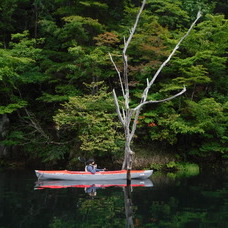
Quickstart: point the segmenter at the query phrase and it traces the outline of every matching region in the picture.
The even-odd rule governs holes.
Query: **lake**
[[[37,180],[33,171],[0,171],[0,228],[81,228],[140,227],[172,227],[207,228],[228,227],[228,188],[227,175],[204,172],[196,176],[186,177],[178,177],[173,174],[161,174],[155,173],[147,183],[148,187],[142,187],[143,183],[131,183],[135,185],[130,188],[119,186],[96,185],[92,187],[76,183],[68,184],[52,182],[36,183]]]

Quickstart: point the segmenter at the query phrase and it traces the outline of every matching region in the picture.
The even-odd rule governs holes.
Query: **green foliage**
[[[177,142],[178,138],[176,137],[178,134],[185,135],[192,135],[198,137],[198,144],[192,144],[194,145],[191,151],[192,154],[196,154],[200,156],[208,156],[208,153],[220,153],[220,156],[227,157],[227,137],[225,136],[227,133],[227,117],[226,104],[222,104],[216,101],[212,98],[205,98],[198,102],[190,101],[186,101],[186,107],[181,110],[181,111],[178,115],[175,110],[170,108],[168,105],[160,107],[156,111],[147,113],[145,113],[145,118],[142,118],[141,122],[147,124],[148,131],[153,139],[158,140],[166,140],[172,143]]]
[[[172,161],[167,164],[166,165],[167,168],[171,170],[172,170],[177,172],[173,174],[169,174],[172,175],[174,177],[180,176],[184,177],[182,176],[189,176],[198,175],[199,173],[199,166],[196,164],[187,163],[183,163]]]
[[[70,46],[75,43],[84,44],[86,40],[87,41],[91,41],[89,39],[92,35],[94,36],[102,32],[103,29],[101,24],[96,20],[79,16],[69,16],[62,19],[66,22],[66,23],[64,27],[62,29],[61,33],[59,33],[59,37],[62,42],[66,42],[64,46],[62,47],[69,46],[69,41],[73,42],[70,45]]]
[[[141,2],[121,0],[109,1],[103,0],[45,1],[15,0],[11,1],[1,0],[0,8],[0,114],[8,114],[12,127],[9,139],[8,144],[22,145],[31,157],[38,157],[50,164],[52,159],[56,161],[64,160],[70,153],[70,147],[75,152],[79,146],[87,153],[105,154],[109,151],[116,153],[120,150],[123,140],[119,138],[117,121],[111,98],[102,97],[95,84],[103,81],[109,92],[114,87],[119,88],[118,78],[109,58],[108,52],[113,53],[113,57],[120,71],[121,54],[118,50],[122,48],[123,38],[129,36],[128,30],[133,24]],[[174,91],[187,87],[187,92],[180,98],[165,103],[147,107],[141,115],[138,123],[139,131],[138,137],[142,137],[142,143],[152,140],[171,143],[183,157],[187,155],[203,157],[227,158],[227,91],[228,87],[227,74],[227,21],[226,16],[220,13],[226,10],[225,1],[191,0],[178,0],[172,1],[148,0],[142,15],[135,35],[128,49],[130,75],[131,105],[136,105],[146,84],[146,78],[150,79],[186,30],[200,8],[203,13],[202,19],[195,27],[157,79],[150,92],[148,99],[162,99],[172,95]],[[47,146],[48,142],[57,140],[63,143],[70,141],[66,154],[63,148],[54,154],[54,146]],[[58,119],[61,129],[69,129],[68,136],[65,130],[57,131],[53,122],[53,117],[63,102],[67,102],[57,115],[63,115],[63,119]],[[36,115],[36,121],[42,130],[34,132],[31,122],[24,109],[25,108]],[[30,140],[34,144],[38,143],[44,152],[39,154],[40,149],[35,151],[27,145]],[[85,84],[93,84],[89,94]],[[69,118],[64,112],[68,107],[71,113]],[[14,132],[21,132],[22,138],[14,136]],[[73,141],[70,134],[74,135]],[[45,133],[42,137],[41,132]]]
[[[22,100],[22,101],[17,102],[19,103],[12,103],[6,106],[0,106],[0,114],[12,113],[13,112],[17,110],[18,109],[25,107],[27,104],[27,102]]]
[[[182,68],[182,71],[183,77],[178,77],[174,79],[173,78],[174,85],[177,84],[181,85],[192,86],[196,84],[205,84],[211,82],[211,79],[207,76],[208,72],[207,72],[205,67],[201,65],[195,65],[197,66],[192,65],[191,66]]]
[[[51,163],[53,165],[57,163],[57,161],[65,160],[64,159],[64,157],[67,153],[68,155],[69,147],[66,145],[58,145],[50,144],[44,148],[46,149],[41,153],[39,157],[41,157],[43,162],[47,163]]]
[[[54,116],[54,120],[61,128],[74,129],[77,133],[76,137],[80,139],[81,143],[80,150],[88,152],[86,153],[92,155],[96,154],[99,155],[103,155],[109,153],[114,154],[120,151],[120,147],[122,142],[122,138],[118,130],[119,125],[116,122],[116,115],[114,111],[114,106],[112,98],[109,93],[106,93],[104,89],[100,89],[98,92],[92,95],[87,95],[74,97],[70,97],[67,103],[63,104],[63,108],[59,110],[57,115]],[[92,83],[91,90],[97,90],[97,85]]]
[[[227,133],[227,116],[226,105],[227,99],[221,94],[225,94],[224,88],[227,88],[227,80],[225,80],[226,64],[227,58],[222,54],[227,46],[227,37],[226,30],[227,22],[223,16],[214,16],[208,15],[207,20],[199,24],[196,30],[192,32],[187,40],[183,45],[185,54],[180,57],[175,57],[171,62],[171,66],[167,69],[165,69],[163,74],[168,77],[172,76],[171,81],[163,80],[160,84],[160,94],[172,93],[175,89],[181,89],[185,84],[187,87],[187,91],[185,99],[181,98],[162,104],[156,106],[155,110],[143,113],[139,126],[143,127],[147,126],[146,128],[152,139],[162,141],[166,140],[173,145],[184,139],[193,139],[193,143],[189,142],[188,146],[191,147],[190,153],[199,156],[208,156],[217,154],[225,158],[227,155],[226,137],[224,137]],[[219,39],[216,34],[220,34]],[[182,148],[183,144],[178,147]]]
[[[36,47],[36,46],[41,45],[44,41],[44,39],[30,39],[29,36],[29,31],[26,30],[21,33],[12,34],[11,38],[12,42],[9,43],[9,44],[12,49],[12,54],[17,56],[30,58],[28,59],[33,62],[41,57],[41,53],[42,49]]]
[[[19,95],[14,95],[14,92],[17,90],[18,84],[22,83],[21,82],[21,74],[27,67],[31,63],[31,59],[24,57],[15,56],[11,51],[0,49],[0,94],[2,98],[0,102],[0,114],[9,113],[11,113],[16,110],[26,106],[27,105],[27,101],[17,96]]]
[[[188,12],[192,19],[193,20],[198,11],[201,10],[203,14],[212,13],[215,8],[216,4],[220,3],[218,2],[220,1],[212,0],[181,0],[183,9]]]
[[[180,0],[173,0],[175,1],[169,0],[165,1],[159,0],[149,0],[148,2],[150,10],[156,15],[159,16],[159,23],[164,26],[169,26],[169,28],[177,28],[181,26],[183,24],[189,21],[189,17],[186,11],[182,9],[182,5]]]
[[[19,145],[24,139],[24,133],[22,131],[18,131],[14,130],[16,131],[11,131],[7,137],[7,139],[1,141],[0,144],[6,146]]]

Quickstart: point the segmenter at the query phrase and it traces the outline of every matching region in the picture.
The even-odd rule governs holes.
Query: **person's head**
[[[92,159],[90,159],[86,162],[88,166],[90,164],[95,164],[95,160],[91,158]]]
[[[90,197],[91,195],[92,197],[97,195],[97,192],[96,191],[88,193]]]

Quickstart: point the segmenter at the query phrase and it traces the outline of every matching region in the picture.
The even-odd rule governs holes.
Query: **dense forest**
[[[121,96],[117,74],[107,53],[111,53],[117,64],[121,67],[121,57],[124,37],[128,36],[141,4],[141,0],[1,0],[0,5],[0,157],[0,166],[7,166],[15,161],[34,167],[42,164],[47,167],[75,168],[78,156],[93,157],[103,160],[117,161],[122,159],[124,142],[122,129],[118,120],[111,91],[114,87]],[[202,11],[203,16],[180,47],[175,55],[161,73],[150,91],[149,99],[163,99],[176,93],[186,86],[187,90],[182,96],[167,102],[149,105],[143,109],[139,118],[134,144],[138,156],[145,149],[149,153],[172,153],[176,160],[203,162],[225,161],[228,156],[228,99],[227,94],[228,88],[227,69],[228,31],[227,15],[228,9],[228,0],[148,0],[140,19],[136,33],[128,49],[130,86],[132,107],[137,104],[147,79],[151,78],[161,64],[166,58],[194,20],[199,9]]]

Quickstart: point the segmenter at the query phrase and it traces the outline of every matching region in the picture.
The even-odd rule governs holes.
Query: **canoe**
[[[127,174],[127,170],[109,171],[103,171],[97,172],[93,174],[89,172],[81,171],[71,171],[65,170],[51,171],[35,170],[36,175],[38,179],[48,179],[69,180],[87,180],[85,181],[92,180],[115,180],[126,179]],[[149,178],[152,174],[154,170],[131,170],[131,178],[134,179],[145,179]]]
[[[70,180],[38,180],[35,185],[34,189],[36,190],[41,189],[52,189],[71,188],[89,188],[93,187],[98,188],[117,187],[124,187],[128,186],[126,180],[121,179],[123,180],[106,180],[86,181],[82,181],[76,180],[78,181]],[[133,179],[130,186],[133,187],[153,187],[153,182],[149,179]]]

